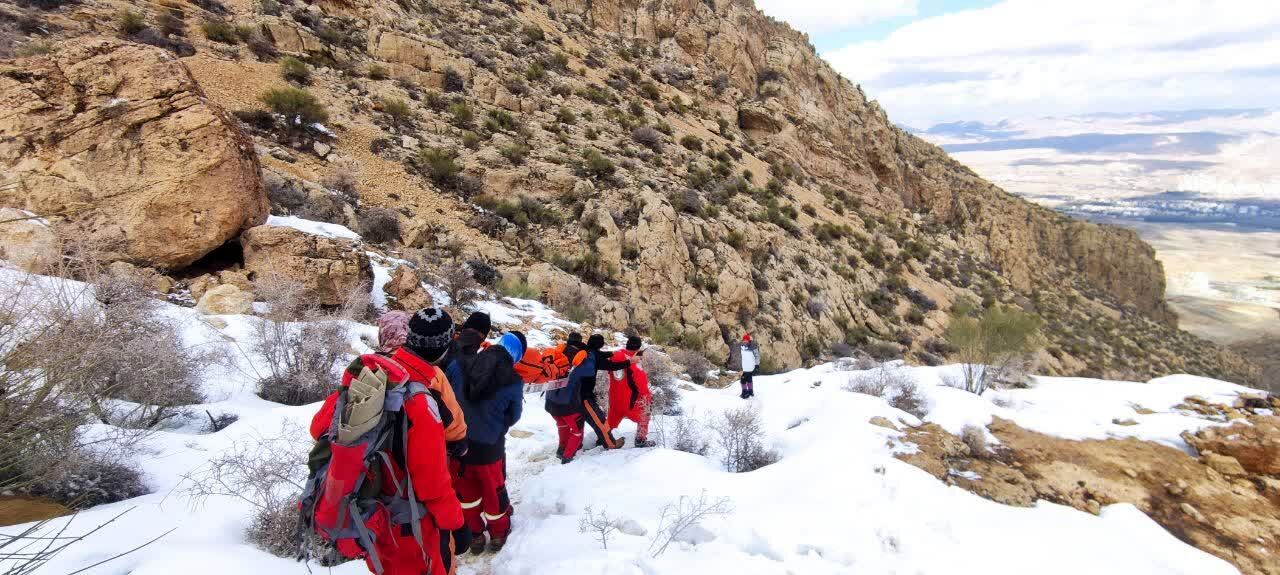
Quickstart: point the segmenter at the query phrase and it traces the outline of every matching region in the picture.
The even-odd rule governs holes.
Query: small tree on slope
[[[964,314],[954,314],[947,329],[947,338],[955,350],[953,356],[963,364],[963,388],[967,391],[981,395],[991,383],[1007,379],[1027,355],[1038,345],[1040,320],[1037,316],[1014,309],[996,307],[988,308],[978,319]]]

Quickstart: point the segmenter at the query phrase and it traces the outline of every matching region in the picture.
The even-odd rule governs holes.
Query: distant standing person
[[[744,333],[741,346],[741,366],[742,370],[741,381],[741,392],[740,397],[746,399],[754,396],[753,382],[753,378],[760,362],[760,358],[758,345],[753,341],[749,333]]]

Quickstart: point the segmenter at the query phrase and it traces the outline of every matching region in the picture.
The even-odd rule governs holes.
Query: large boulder
[[[244,291],[232,284],[223,284],[206,291],[202,296],[197,304],[197,311],[203,314],[212,315],[246,314],[251,312],[254,298],[252,293]]]
[[[104,249],[108,257],[159,268],[182,268],[236,237],[243,230],[266,221],[267,206],[251,141],[234,126],[223,110],[207,100],[183,64],[164,49],[97,37],[62,42],[54,53],[0,65],[0,141],[0,204],[20,207],[49,218],[56,227],[75,228]]]
[[[58,241],[56,236],[46,221],[34,217],[31,213],[11,208],[2,208],[0,212],[0,258],[28,272],[37,273],[43,271],[56,262],[60,254]]]
[[[240,240],[244,255],[244,268],[252,279],[274,275],[289,281],[295,281],[303,285],[309,297],[316,298],[321,305],[338,305],[344,303],[352,292],[370,284],[372,277],[372,270],[368,257],[355,241],[312,234],[288,227],[264,225],[252,228],[243,233]]]
[[[416,272],[408,266],[403,265],[396,268],[390,280],[382,289],[388,298],[388,308],[413,312],[419,309],[433,305],[433,300],[430,294],[423,288],[421,280]]]

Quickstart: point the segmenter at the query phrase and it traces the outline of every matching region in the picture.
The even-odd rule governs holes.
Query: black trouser
[[[598,443],[603,443],[607,449],[613,449],[618,447],[617,440],[612,436],[611,429],[608,424],[606,414],[599,406],[593,395],[584,398],[582,402],[582,420],[591,427],[596,434],[598,439]]]
[[[742,397],[748,397],[754,395],[753,384],[753,377],[755,373],[755,369],[750,371],[743,371],[741,378]]]

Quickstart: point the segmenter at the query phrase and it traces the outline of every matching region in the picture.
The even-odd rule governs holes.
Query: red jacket
[[[620,413],[628,412],[634,406],[651,399],[651,394],[646,373],[635,358],[636,352],[623,349],[613,353],[611,360],[618,362],[632,360],[628,368],[608,372],[610,380],[610,413],[616,410]]]
[[[405,404],[404,411],[409,420],[409,427],[406,451],[406,462],[416,496],[427,508],[430,519],[436,528],[453,530],[461,527],[464,523],[461,507],[453,488],[447,461],[443,425],[432,412],[426,395],[416,395]],[[332,423],[338,392],[329,396],[311,422],[310,433],[317,440],[329,430]],[[390,477],[384,477],[383,492],[389,495],[395,493],[395,486]],[[395,462],[397,475],[401,476],[400,462]],[[344,380],[350,374],[344,373]]]

